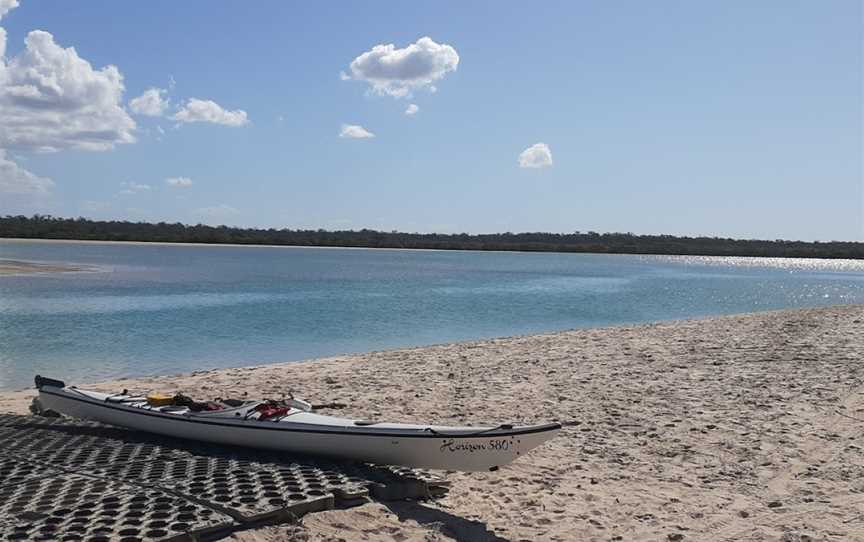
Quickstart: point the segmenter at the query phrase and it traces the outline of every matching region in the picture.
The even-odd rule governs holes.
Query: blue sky
[[[462,232],[594,230],[768,238],[864,240],[864,107],[861,3],[856,1],[804,2],[551,2],[538,5],[492,2],[397,3],[192,2],[81,2],[0,0],[0,25],[5,31],[5,62],[0,68],[0,213],[26,213],[274,227]],[[131,102],[150,88],[158,99],[147,106]]]

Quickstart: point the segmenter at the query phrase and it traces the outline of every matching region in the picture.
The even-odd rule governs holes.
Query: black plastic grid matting
[[[232,517],[213,509],[157,489],[140,487],[104,479],[99,479],[67,473],[54,473],[42,478],[36,478],[8,486],[0,486],[4,494],[0,507],[0,523],[3,527],[3,537],[8,540],[46,540],[117,541],[128,542],[149,540],[158,541],[189,538],[192,533],[199,535],[230,528],[235,522]]]
[[[352,504],[368,495],[367,486],[369,482],[359,478],[350,478],[337,470],[325,468],[310,462],[275,461],[271,463],[222,455],[188,455],[180,457],[164,457],[156,461],[124,462],[83,466],[80,471],[111,478],[159,486],[170,485],[173,490],[216,506],[230,508],[242,521],[254,521],[282,513],[286,508],[297,515],[310,511],[331,508],[337,504]]]
[[[103,464],[113,464],[132,461],[149,461],[182,456],[182,451],[170,445],[166,439],[94,423],[48,418],[22,417],[17,424],[9,423],[0,426],[0,442],[3,446],[0,453],[13,453],[20,456],[27,455],[37,458],[42,462],[56,466],[79,466]]]
[[[42,478],[48,475],[61,472],[54,469],[50,469],[42,465],[35,464],[30,461],[25,461],[17,460],[0,452],[0,488],[2,488],[31,480]]]
[[[200,536],[254,522],[278,522],[310,512],[359,504],[371,496],[381,500],[437,496],[448,487],[447,481],[426,471],[333,461],[197,443],[136,432],[84,421],[26,416],[0,415],[0,494],[18,496],[0,506],[0,539],[92,540],[169,540],[176,537]],[[108,502],[95,498],[101,492]]]

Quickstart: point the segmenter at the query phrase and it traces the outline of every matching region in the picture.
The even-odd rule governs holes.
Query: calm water
[[[285,248],[85,244],[0,241],[0,258],[97,265],[99,272],[0,277],[0,389],[28,387],[35,372],[81,383],[110,378],[302,359],[344,353],[545,331],[784,308],[864,302],[864,262],[723,258]]]

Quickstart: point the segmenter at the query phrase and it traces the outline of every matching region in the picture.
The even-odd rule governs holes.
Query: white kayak
[[[497,470],[552,438],[562,427],[556,423],[526,426],[503,425],[480,427],[464,427],[375,422],[335,417],[314,413],[308,403],[296,400],[287,401],[288,412],[277,417],[264,419],[256,408],[263,402],[249,402],[237,407],[211,411],[194,412],[187,407],[172,406],[156,407],[150,405],[145,397],[88,391],[66,386],[63,382],[36,376],[36,383],[42,408],[70,416],[146,432],[187,439],[302,454],[327,456],[373,463],[422,468],[462,471]]]

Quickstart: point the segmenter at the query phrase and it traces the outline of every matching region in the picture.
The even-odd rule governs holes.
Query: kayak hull
[[[70,388],[41,386],[39,400],[43,407],[69,416],[166,436],[221,444],[279,451],[296,454],[318,455],[374,463],[420,468],[466,471],[494,470],[509,463],[553,437],[561,429],[559,424],[514,427],[508,426],[474,428],[364,422],[303,412],[299,412],[279,421],[248,419],[236,412],[236,416],[188,413],[179,414],[108,401],[112,396]]]

